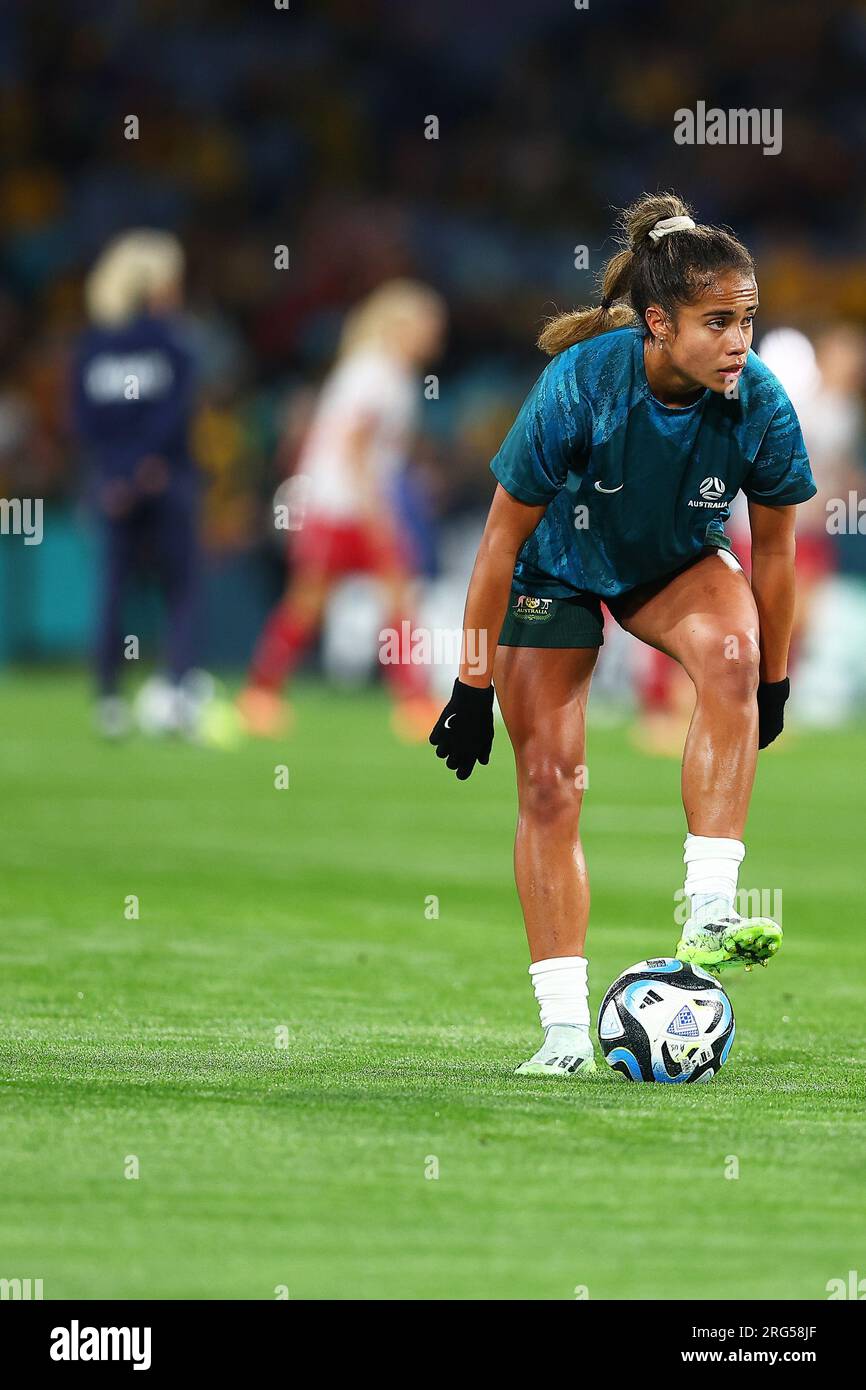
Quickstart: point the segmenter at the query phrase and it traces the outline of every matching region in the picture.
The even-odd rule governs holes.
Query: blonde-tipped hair
[[[112,240],[103,251],[87,279],[85,287],[85,298],[91,319],[100,326],[117,327],[129,321],[147,305],[152,296],[166,290],[181,279],[184,267],[183,249],[177,238],[168,232],[140,228],[124,233]]]
[[[343,356],[365,347],[388,347],[402,323],[414,321],[419,315],[430,314],[440,315],[444,313],[444,302],[438,293],[422,283],[409,279],[393,279],[378,286],[347,315],[340,339],[339,355]]]
[[[698,224],[654,240],[649,235],[659,220],[677,217],[692,217],[692,210],[675,192],[645,194],[618,215],[619,249],[607,262],[601,273],[600,305],[557,314],[547,321],[536,342],[540,349],[552,356],[574,344],[627,325],[646,325],[646,309],[653,303],[673,319],[679,306],[693,301],[721,273],[730,269],[754,275],[754,262],[746,247],[727,229]]]

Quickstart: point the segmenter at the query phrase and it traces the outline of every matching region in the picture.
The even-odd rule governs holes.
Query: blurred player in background
[[[847,500],[850,491],[860,492],[863,474],[864,419],[862,392],[866,374],[866,340],[861,329],[850,324],[832,324],[815,335],[816,388],[806,394],[798,409],[819,493],[803,506],[798,523],[798,589],[793,642],[795,654],[805,636],[819,586],[838,568],[838,554],[828,527],[828,504],[839,499]]]
[[[86,298],[91,324],[79,344],[74,371],[74,416],[91,470],[90,489],[100,521],[104,551],[101,601],[96,648],[97,724],[109,738],[127,732],[131,720],[118,688],[123,654],[122,608],[132,575],[141,568],[156,574],[167,602],[166,678],[150,686],[153,731],[183,731],[194,704],[186,681],[192,667],[198,563],[198,515],[199,481],[186,441],[194,397],[194,362],[179,333],[176,318],[182,301],[183,253],[177,238],[163,231],[137,230],[123,234],[106,247],[86,282]]]
[[[248,732],[268,737],[286,730],[290,713],[279,692],[321,627],[330,594],[341,579],[356,574],[374,575],[384,587],[387,627],[401,633],[410,616],[415,560],[397,500],[397,482],[408,458],[420,391],[419,369],[440,353],[446,325],[445,305],[438,295],[423,284],[398,279],[381,285],[347,317],[336,365],[324,385],[298,464],[293,491],[295,517],[289,521],[290,580],[284,597],[269,618],[254,653],[247,687],[239,696],[239,708]],[[392,723],[399,736],[413,740],[426,739],[434,706],[428,692],[428,673],[420,666],[402,661],[383,666],[396,702]]]

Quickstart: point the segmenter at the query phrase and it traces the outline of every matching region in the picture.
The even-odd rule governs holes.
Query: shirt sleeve
[[[508,493],[518,500],[535,506],[550,502],[565,485],[568,473],[585,465],[591,445],[592,423],[589,407],[576,385],[573,365],[569,362],[564,368],[556,358],[544,370],[526,398],[510,430],[490,465],[492,472]]]
[[[786,397],[774,412],[751,467],[742,485],[742,490],[750,501],[769,506],[779,506],[801,503],[816,495],[817,489],[813,478],[799,421],[790,400]]]

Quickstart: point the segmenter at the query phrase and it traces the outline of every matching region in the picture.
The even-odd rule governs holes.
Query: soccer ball
[[[598,1034],[602,1051],[613,1070],[634,1081],[673,1083],[711,1081],[726,1061],[734,1039],[735,1023],[730,999],[717,980],[700,967],[667,957],[639,962],[622,973],[609,988],[599,1010]]]

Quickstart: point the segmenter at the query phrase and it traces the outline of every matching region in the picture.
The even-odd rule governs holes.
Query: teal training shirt
[[[514,573],[517,592],[558,598],[585,591],[609,598],[677,569],[709,544],[731,548],[723,528],[738,490],[757,503],[779,506],[803,502],[817,493],[797,416],[780,382],[752,350],[738,382],[736,399],[708,390],[686,408],[665,407],[649,390],[643,358],[644,331],[629,326],[568,347],[545,366],[490,467],[501,484],[516,499],[534,505],[549,504],[540,524],[520,549]]]

